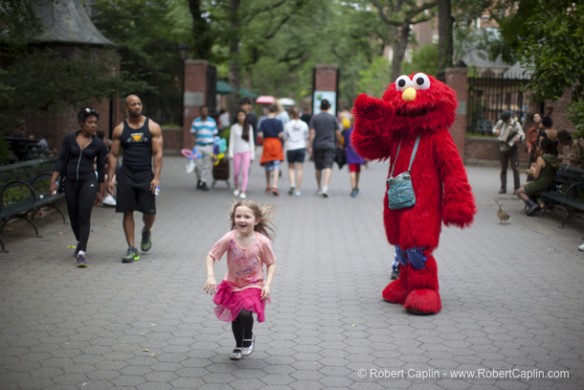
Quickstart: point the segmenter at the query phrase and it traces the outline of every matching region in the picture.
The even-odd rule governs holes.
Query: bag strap
[[[410,171],[416,155],[418,148],[421,135],[418,135],[416,139],[412,153],[410,160],[410,162],[408,167],[408,171]]]
[[[417,153],[418,148],[421,135],[418,135],[416,139],[410,160],[408,168],[408,171],[410,171],[414,160]],[[401,143],[403,138],[400,138],[400,142],[399,142],[396,154],[395,160],[392,165],[390,173],[390,177],[393,177],[394,170],[395,168],[401,147]]]

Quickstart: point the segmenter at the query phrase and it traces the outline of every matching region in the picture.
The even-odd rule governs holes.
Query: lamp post
[[[185,72],[185,62],[190,56],[191,45],[185,43],[181,43],[177,47],[182,66],[181,67],[182,72],[181,83],[181,114],[179,118],[179,123],[182,127],[184,124],[184,108],[185,106],[184,101],[185,81],[186,77]]]

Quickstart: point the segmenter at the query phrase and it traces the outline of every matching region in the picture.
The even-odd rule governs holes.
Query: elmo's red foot
[[[383,289],[382,295],[383,299],[391,303],[403,304],[406,300],[407,292],[402,282],[401,275],[400,277],[388,284],[384,290]]]
[[[410,292],[405,300],[404,307],[409,313],[416,314],[437,314],[441,309],[441,300],[438,291],[429,289],[418,289]]]

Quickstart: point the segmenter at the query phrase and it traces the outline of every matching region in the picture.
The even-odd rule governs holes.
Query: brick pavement
[[[444,229],[437,254],[444,310],[438,315],[425,317],[406,314],[401,307],[383,302],[379,294],[388,281],[392,250],[386,242],[380,218],[386,166],[376,163],[363,173],[360,197],[349,198],[348,172],[334,170],[330,199],[316,198],[312,166],[307,164],[303,197],[272,197],[264,194],[263,172],[254,164],[248,196],[276,205],[277,237],[273,245],[279,262],[265,324],[256,324],[257,348],[252,356],[236,363],[227,358],[233,346],[230,326],[213,318],[211,299],[202,292],[205,276],[204,255],[229,226],[227,215],[232,196],[222,181],[209,194],[194,191],[194,177],[184,174],[184,159],[166,157],[158,217],[153,234],[154,249],[133,265],[119,263],[125,248],[120,216],[106,208],[95,208],[86,269],[76,269],[68,245],[75,244],[69,227],[48,216],[41,226],[43,238],[34,239],[26,226],[5,236],[10,253],[0,255],[0,389],[295,389],[351,388],[356,389],[584,389],[584,345],[582,330],[584,319],[583,254],[576,249],[582,240],[582,223],[571,222],[566,229],[559,229],[559,215],[528,218],[521,213],[522,204],[511,195],[499,196],[497,168],[469,167],[469,174],[480,209],[475,223],[471,230]],[[530,375],[553,370],[568,371],[568,379],[534,379],[506,378],[502,375]],[[498,225],[495,200],[500,199],[512,218],[509,225]],[[488,377],[455,379],[466,373]],[[226,265],[220,263],[216,274],[221,275]]]

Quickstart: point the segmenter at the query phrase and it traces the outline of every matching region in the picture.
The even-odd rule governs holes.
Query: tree
[[[102,50],[99,56],[89,48],[62,48],[58,50],[41,43],[36,40],[42,31],[40,23],[32,12],[27,2],[19,0],[7,0],[0,5],[0,62],[2,66],[0,70],[0,132],[10,131],[28,115],[45,114],[49,113],[58,114],[69,108],[107,97],[129,85],[120,77],[113,76],[111,70],[114,60],[112,51]]]
[[[121,58],[121,70],[133,79],[140,82],[141,88],[130,92],[139,93],[149,116],[162,124],[177,123],[182,119],[181,105],[182,93],[182,62],[179,51],[179,43],[191,43],[189,30],[191,21],[186,25],[182,19],[177,19],[178,14],[188,13],[185,3],[178,0],[129,0],[114,2],[107,0],[96,0],[93,4],[92,20],[98,28],[117,45],[117,50]]]
[[[410,74],[414,72],[421,72],[432,75],[437,75],[440,71],[444,71],[439,62],[439,45],[431,44],[420,47],[412,52],[412,62],[408,64],[404,63],[402,67],[402,74]]]
[[[521,0],[517,2],[517,12],[508,16],[500,21],[502,37],[505,44],[517,57],[523,66],[527,68],[531,73],[529,84],[530,89],[537,99],[557,99],[568,89],[573,90],[574,105],[582,108],[582,99],[584,95],[584,52],[581,47],[584,40],[584,9],[580,1],[578,4],[571,0],[558,0],[554,1],[538,0]],[[582,127],[582,115],[573,115],[579,111],[572,106],[572,118],[577,127]]]
[[[438,62],[439,60],[438,68],[443,71],[452,65],[453,53],[453,24],[454,20],[452,16],[451,5],[451,0],[438,0],[438,27],[439,33],[438,56]]]
[[[382,22],[387,26],[393,53],[392,58],[392,78],[395,79],[400,75],[402,62],[405,55],[406,49],[411,37],[411,26],[420,23],[431,20],[434,16],[434,10],[437,4],[437,0],[425,0],[420,2],[413,0],[372,0],[371,2],[375,7]]]

